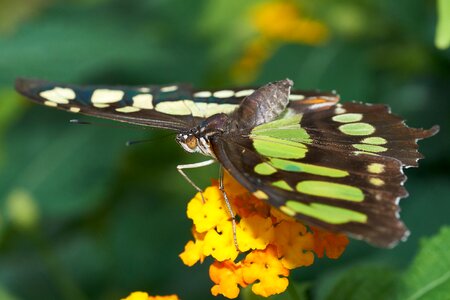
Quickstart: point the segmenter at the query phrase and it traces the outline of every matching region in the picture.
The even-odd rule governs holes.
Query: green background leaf
[[[255,5],[269,1],[198,1],[92,0],[61,2],[46,0],[24,1],[0,0],[0,266],[0,284],[14,299],[61,299],[66,295],[59,276],[87,299],[120,299],[132,291],[141,290],[154,294],[179,294],[182,299],[211,299],[208,263],[190,268],[183,265],[178,257],[190,235],[190,224],[185,215],[186,203],[196,193],[176,172],[176,164],[199,162],[204,157],[184,153],[167,132],[103,126],[74,126],[68,122],[74,115],[30,104],[13,91],[14,78],[26,76],[77,83],[135,84],[189,82],[200,88],[223,88],[237,83],[230,71],[258,36],[249,16]],[[296,87],[338,91],[344,102],[353,100],[387,104],[411,126],[428,128],[435,124],[441,125],[441,133],[419,144],[426,157],[418,169],[407,169],[409,198],[401,201],[401,216],[412,232],[408,241],[391,250],[378,249],[353,239],[344,255],[338,260],[320,259],[313,266],[292,271],[290,281],[300,286],[299,293],[309,299],[324,299],[337,289],[336,282],[344,285],[346,294],[363,295],[357,287],[352,291],[350,280],[356,277],[364,287],[375,274],[368,266],[388,266],[393,278],[407,268],[418,251],[420,238],[434,235],[443,224],[449,224],[450,168],[450,110],[449,106],[450,52],[436,50],[434,42],[437,16],[435,2],[396,0],[297,1],[303,15],[320,21],[329,27],[331,39],[319,46],[282,42],[260,63],[260,68],[250,86],[288,77],[295,81]],[[18,190],[24,191],[38,214],[37,223],[31,232],[19,227],[11,218],[7,200]],[[403,286],[398,297],[413,295],[428,279],[412,267],[400,281]],[[212,178],[217,178],[217,165],[193,171],[189,175],[201,186],[207,186]],[[130,147],[124,147],[125,141],[151,138],[151,142]],[[430,268],[422,258],[425,270]],[[389,284],[381,280],[375,284]]]

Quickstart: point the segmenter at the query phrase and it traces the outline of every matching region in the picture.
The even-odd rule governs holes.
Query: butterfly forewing
[[[252,94],[256,89],[250,88],[210,90],[193,90],[190,85],[183,84],[158,86],[159,85],[133,86],[87,86],[64,84],[40,80],[26,79],[17,79],[15,88],[22,94],[38,103],[76,113],[95,116],[139,125],[178,130],[182,130],[196,126],[204,119],[218,113],[230,113],[236,109],[244,98]],[[310,91],[296,91],[289,96],[294,107],[300,109],[304,100],[314,100],[323,103],[334,103],[338,98],[335,94]]]

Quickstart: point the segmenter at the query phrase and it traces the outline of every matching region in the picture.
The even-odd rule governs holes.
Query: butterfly
[[[17,79],[15,89],[25,96],[38,103],[72,112],[100,117],[128,123],[176,131],[176,140],[187,152],[198,152],[210,157],[208,161],[191,165],[179,166],[179,170],[190,167],[206,165],[216,161],[232,176],[253,195],[306,224],[337,232],[342,232],[380,247],[392,247],[409,234],[407,229],[399,217],[399,199],[408,196],[403,184],[407,180],[402,168],[418,167],[418,160],[423,157],[418,151],[417,141],[435,135],[439,130],[439,126],[426,130],[407,127],[401,118],[392,114],[387,106],[351,102],[340,104],[338,94],[312,91],[290,91],[294,83],[288,79],[267,84],[257,89],[194,90],[190,85],[106,86],[81,86],[28,79]],[[185,176],[195,187],[199,188]]]

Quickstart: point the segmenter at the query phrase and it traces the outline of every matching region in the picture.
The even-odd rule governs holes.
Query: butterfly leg
[[[216,161],[212,159],[210,160],[209,160],[197,163],[190,164],[180,165],[177,166],[177,171],[194,187],[201,195],[203,203],[204,202],[205,202],[203,195],[203,191],[189,178],[183,170],[186,169],[191,169],[198,168],[210,165],[214,163]]]
[[[225,202],[229,213],[232,220],[232,224],[233,238],[235,246],[237,251],[239,251],[237,239],[236,228],[236,221],[235,216],[230,203],[227,195],[224,188],[223,177],[224,172],[222,166],[220,166],[219,184],[219,188],[221,191],[224,197]]]

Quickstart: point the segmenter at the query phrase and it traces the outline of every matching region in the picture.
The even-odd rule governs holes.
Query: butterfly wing
[[[408,128],[400,118],[391,114],[386,106],[349,103],[342,105],[338,104],[324,109],[302,109],[303,113],[299,113],[293,110],[282,118],[256,127],[246,135],[231,134],[216,138],[213,143],[214,152],[227,171],[258,198],[265,200],[282,211],[307,223],[333,231],[346,233],[381,247],[390,247],[406,237],[408,232],[398,216],[399,211],[398,200],[408,195],[403,185],[406,178],[402,171],[403,167],[417,166],[417,160],[423,156],[417,151],[417,140],[431,136],[438,131],[437,127],[427,130]]]
[[[196,126],[205,118],[218,113],[229,113],[235,110],[244,98],[252,94],[256,90],[251,88],[212,90],[194,90],[187,84],[160,86],[156,85],[136,86],[83,86],[58,83],[40,80],[26,79],[17,79],[15,89],[25,96],[38,103],[76,113],[100,117],[138,125],[178,130],[184,129]],[[322,103],[333,103],[339,98],[333,93],[323,93],[312,91],[296,91],[290,94],[292,106],[299,110],[302,106],[299,102],[312,101],[318,101]]]

